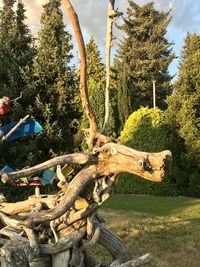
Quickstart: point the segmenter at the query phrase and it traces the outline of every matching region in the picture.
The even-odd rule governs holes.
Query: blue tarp
[[[6,166],[3,167],[0,171],[0,175],[4,173],[4,172],[8,173],[15,172],[15,170],[10,167],[6,165]]]
[[[53,180],[56,175],[56,173],[49,169],[48,169],[44,171],[43,171],[41,175],[40,174],[41,181],[43,185],[50,184],[51,184]]]
[[[29,119],[18,127],[8,139],[6,139],[6,141],[10,141],[23,137],[34,134],[41,132],[43,129],[41,125],[36,121],[32,119]],[[19,122],[15,122],[6,125],[1,128],[2,131],[4,136]]]
[[[50,184],[52,183],[54,178],[56,175],[56,174],[53,170],[49,169],[42,171],[40,175],[39,176],[41,180],[42,185]],[[15,172],[15,170],[10,167],[6,165],[7,166],[5,166],[0,170],[0,174],[1,176],[4,172],[8,173]],[[13,177],[13,181],[14,180],[19,178]],[[28,177],[27,180],[28,182]],[[23,179],[22,180],[23,182]]]

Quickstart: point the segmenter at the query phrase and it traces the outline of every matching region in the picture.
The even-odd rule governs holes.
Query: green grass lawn
[[[162,197],[127,195],[114,195],[110,200],[106,202],[100,211],[100,213],[106,220],[106,227],[108,228],[124,241],[133,257],[138,257],[149,252],[153,254],[155,260],[146,266],[157,267],[200,267],[200,199],[180,197]],[[101,262],[107,262],[111,261],[107,253],[99,247],[94,249]]]

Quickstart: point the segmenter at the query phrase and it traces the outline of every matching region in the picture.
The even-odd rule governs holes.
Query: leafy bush
[[[123,130],[121,134],[121,141],[126,145],[135,149],[150,152],[159,152],[163,150],[170,149],[171,151],[174,142],[174,138],[173,134],[171,130],[165,122],[165,116],[163,111],[158,108],[152,109],[142,107],[142,108],[131,114],[126,122]],[[170,183],[169,178],[167,181],[160,183],[155,183],[142,179],[135,175],[127,174],[121,174],[118,178],[116,185],[116,192],[121,193],[150,194],[159,195],[174,196],[179,194],[174,183]]]
[[[165,122],[164,112],[158,108],[152,109],[142,107],[142,108],[131,114],[126,122],[123,130],[121,134],[121,141],[128,146],[139,150],[151,152],[159,152],[163,150],[170,149],[170,145],[172,137],[171,131]]]
[[[120,194],[149,194],[157,196],[175,196],[179,195],[179,192],[178,192],[175,184],[172,184],[168,182],[155,183],[141,178],[135,175],[127,174],[120,174],[117,178],[115,189],[115,193]]]

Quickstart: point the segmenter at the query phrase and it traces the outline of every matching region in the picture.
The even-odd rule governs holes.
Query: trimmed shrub
[[[132,148],[143,151],[152,152],[159,152],[168,149],[172,149],[171,145],[173,144],[173,135],[171,130],[165,122],[164,112],[158,108],[152,109],[142,107],[142,108],[131,114],[126,122],[120,138],[122,143]],[[167,181],[160,183],[154,183],[143,179],[135,175],[127,174],[121,174],[118,178],[116,184],[116,193],[141,194],[149,194],[158,195],[173,196],[178,195],[177,189],[175,184],[169,182],[169,178]]]
[[[152,152],[159,152],[163,150],[170,149],[169,146],[171,142],[172,137],[170,128],[166,125],[165,121],[164,112],[158,108],[152,109],[142,107],[138,110],[130,115],[126,122],[120,138],[123,143],[130,147],[134,148],[138,150]]]
[[[120,194],[148,194],[158,196],[175,196],[179,195],[179,192],[178,192],[175,184],[167,182],[156,183],[143,179],[142,178],[135,175],[127,174],[123,173],[125,174],[120,174],[117,178],[115,189],[115,193]]]

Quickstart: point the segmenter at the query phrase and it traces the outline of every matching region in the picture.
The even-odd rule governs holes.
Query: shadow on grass
[[[114,233],[124,241],[133,257],[134,258],[138,257],[147,253],[152,253],[156,260],[146,266],[153,267],[195,267],[199,266],[200,258],[200,222],[199,218],[180,218],[173,216],[156,216],[144,213],[106,209],[104,209],[101,214],[106,220],[106,227],[110,229]],[[99,247],[98,250],[98,255],[100,255],[102,263],[109,259]],[[185,217],[190,217],[189,215]]]

